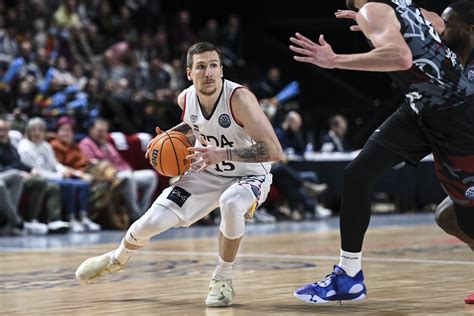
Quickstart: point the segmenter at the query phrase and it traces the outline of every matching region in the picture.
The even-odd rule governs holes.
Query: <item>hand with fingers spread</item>
[[[155,132],[156,130],[157,135],[152,139],[150,141],[147,146],[147,150],[145,154],[145,158],[148,159],[149,157],[149,151],[152,146],[157,140],[158,138],[164,131],[161,130],[160,127],[156,127]]]
[[[352,10],[339,10],[335,12],[335,14],[336,18],[341,19],[348,19],[352,20],[356,22],[357,12],[356,12]],[[350,26],[350,30],[353,31],[361,31],[361,29],[357,24],[355,25]]]
[[[199,172],[205,169],[210,165],[217,164],[225,160],[227,157],[226,149],[217,147],[204,140],[201,142],[207,147],[190,147],[189,150],[193,154],[186,156],[187,159],[192,161],[191,165],[191,169],[195,170],[196,168],[198,173]]]
[[[331,69],[336,68],[335,63],[335,57],[337,56],[332,49],[331,45],[326,42],[324,38],[324,35],[320,35],[319,40],[319,44],[312,41],[308,38],[299,33],[295,33],[295,37],[290,37],[290,41],[297,46],[291,45],[289,47],[292,51],[303,56],[294,56],[294,60],[301,62],[310,63],[323,68]]]

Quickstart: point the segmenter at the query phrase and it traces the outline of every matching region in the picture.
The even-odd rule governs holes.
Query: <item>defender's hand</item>
[[[336,67],[335,63],[335,59],[336,55],[329,44],[324,40],[324,35],[320,35],[319,40],[319,44],[314,42],[308,38],[299,33],[295,33],[295,37],[290,37],[290,41],[297,46],[291,45],[289,47],[292,51],[303,56],[294,56],[294,60],[301,62],[310,63],[323,68],[332,69]]]

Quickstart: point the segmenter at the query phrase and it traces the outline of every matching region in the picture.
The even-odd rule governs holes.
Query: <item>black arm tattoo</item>
[[[184,134],[188,137],[188,142],[191,144],[195,144],[196,139],[194,134],[190,126],[187,124],[183,122],[169,129],[169,131],[175,131],[180,132]]]
[[[267,148],[265,144],[261,142],[257,142],[257,143],[247,147],[237,148],[231,148],[232,156],[234,157],[233,161],[252,162],[264,162],[269,161],[269,153]]]
[[[193,134],[192,133],[191,127],[187,124],[183,122],[169,129],[169,131],[175,131],[180,132],[188,136],[188,132],[189,134]]]

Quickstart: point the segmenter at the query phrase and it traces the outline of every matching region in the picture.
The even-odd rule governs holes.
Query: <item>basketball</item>
[[[186,136],[182,133],[174,131],[164,132],[153,139],[150,147],[149,158],[150,162],[153,167],[159,174],[170,177],[182,175],[190,168],[190,163],[185,157],[191,153],[188,150],[189,144]]]

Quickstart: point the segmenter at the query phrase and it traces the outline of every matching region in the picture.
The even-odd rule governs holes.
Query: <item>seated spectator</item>
[[[56,24],[59,28],[64,29],[81,28],[81,23],[80,18],[76,11],[76,1],[72,0],[68,0],[65,4],[61,5],[54,14],[54,19]]]
[[[295,169],[288,165],[286,159],[281,162],[273,163],[272,166],[271,172],[273,176],[273,184],[278,188],[280,192],[283,192],[288,201],[289,206],[292,213],[292,218],[298,220],[304,217],[321,219],[332,215],[332,211],[318,204],[316,198],[325,192],[327,188],[327,184],[315,184],[305,180]]]
[[[275,128],[275,132],[281,144],[284,151],[287,152],[290,150],[293,154],[299,155],[303,155],[306,147],[301,131],[302,123],[302,119],[299,113],[295,111],[290,111],[285,117],[280,127]]]
[[[142,124],[141,120],[142,120],[143,113],[133,96],[132,88],[129,82],[125,77],[116,81],[107,80],[105,90],[106,90],[100,112],[102,117],[109,120],[110,124],[109,128],[113,131],[120,131],[128,134],[132,134],[138,132],[139,128]]]
[[[321,147],[320,151],[329,153],[332,152],[347,152],[352,150],[349,144],[345,138],[347,132],[348,126],[346,118],[340,114],[332,116],[329,120],[329,129],[326,133],[322,135],[321,140]]]
[[[275,132],[280,142],[285,153],[285,159],[281,161],[284,162],[286,166],[287,173],[289,176],[291,167],[287,165],[285,160],[289,158],[288,156],[292,155],[303,156],[307,147],[301,133],[302,121],[300,114],[295,111],[290,111],[286,116],[280,127],[275,128]],[[298,177],[303,187],[307,190],[309,194],[315,197],[320,195],[325,192],[327,188],[327,184],[318,184],[319,180],[317,175],[314,171],[305,172],[298,172],[294,170],[291,170],[291,177]]]
[[[88,64],[91,60],[92,56],[92,52],[86,37],[86,33],[89,29],[85,28],[81,21],[80,17],[78,13],[77,4],[77,0],[67,0],[54,12],[52,25],[57,26],[56,35],[59,42],[63,42],[64,48],[71,56],[75,60],[76,60],[82,64]],[[54,33],[50,29],[50,33]]]
[[[28,205],[27,211],[24,217],[23,228],[21,224],[15,227],[22,229],[28,233],[35,234],[57,233],[65,232],[69,229],[57,222],[61,216],[59,187],[53,184],[48,183],[44,178],[40,177],[35,169],[27,165],[22,162],[16,148],[11,143],[8,135],[9,129],[9,122],[4,118],[0,118],[0,171],[13,170],[19,170],[24,181],[24,191],[27,195]],[[46,225],[38,222],[43,204],[46,204],[47,210],[47,219],[50,225]]]
[[[252,92],[253,90],[258,100],[264,99],[268,99],[274,97],[277,93],[283,89],[284,85],[281,76],[281,70],[277,67],[273,66],[268,69],[266,75],[262,78],[254,83],[252,87]]]
[[[61,195],[63,199],[62,206],[66,208],[66,215],[68,220],[73,221],[77,213],[80,214],[87,214],[88,205],[90,190],[89,179],[86,181],[80,178],[83,174],[79,171],[65,166],[58,162],[51,146],[46,140],[46,123],[40,118],[33,118],[28,121],[25,131],[26,138],[22,139],[19,144],[18,150],[22,161],[31,167],[34,167],[42,177],[46,178],[49,182],[58,185],[61,189]],[[70,224],[64,223],[68,228]],[[72,226],[73,230],[76,227]]]
[[[0,235],[23,235],[23,221],[18,213],[18,204],[21,194],[23,186],[23,177],[20,170],[11,169],[10,170],[0,171],[0,199],[2,202],[0,205]]]
[[[332,215],[332,211],[317,204],[315,198],[324,193],[327,189],[327,184],[318,184],[319,180],[315,172],[306,173],[306,175],[296,170],[287,164],[289,153],[299,155],[303,155],[306,146],[301,134],[302,120],[301,116],[296,111],[291,111],[286,116],[281,126],[274,130],[280,142],[285,153],[285,157],[279,162],[273,163],[271,172],[274,176],[273,181],[274,185],[287,197],[289,205],[295,219],[301,218],[300,210],[302,210],[305,217],[325,218]]]
[[[50,142],[56,156],[56,159],[63,165],[70,169],[74,175],[74,176],[87,182],[92,182],[93,184],[94,179],[92,175],[86,172],[86,168],[91,164],[74,141],[74,136],[73,129],[74,121],[68,117],[62,117],[58,122],[57,137]],[[99,231],[101,227],[89,219],[87,213],[85,213],[86,209],[82,209],[81,213],[79,213],[79,221],[72,216],[70,222],[72,231],[76,232],[89,231]],[[92,190],[94,187],[92,183]]]
[[[137,219],[148,209],[151,204],[151,200],[158,184],[158,179],[157,175],[154,171],[149,169],[139,170],[133,170],[130,165],[123,158],[113,145],[107,141],[108,129],[109,127],[108,122],[103,119],[97,119],[89,130],[89,136],[85,138],[79,143],[79,147],[89,160],[94,163],[105,160],[110,162],[114,168],[118,171],[117,176],[125,180],[123,184],[126,195],[125,201],[129,210],[130,220],[133,221]]]

